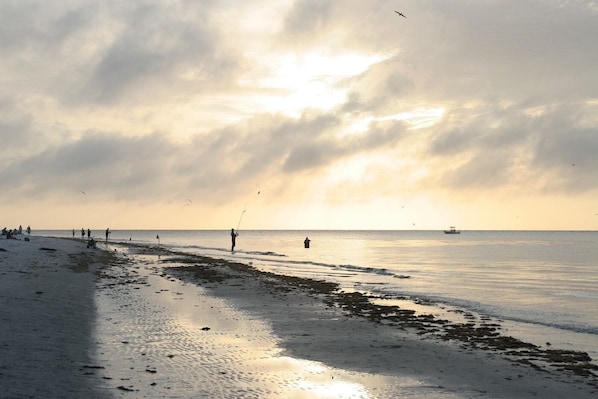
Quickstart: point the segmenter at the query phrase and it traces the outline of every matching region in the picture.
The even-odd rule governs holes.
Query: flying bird
[[[406,18],[406,16],[400,12],[399,12],[395,10],[395,13],[399,14],[398,15],[403,17]]]

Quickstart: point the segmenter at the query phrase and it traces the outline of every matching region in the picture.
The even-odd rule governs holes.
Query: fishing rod
[[[238,223],[236,231],[238,232],[241,222],[245,213],[246,213],[248,205],[250,201],[249,199],[246,203],[244,208],[241,213]],[[258,195],[262,192],[258,190],[256,195]]]

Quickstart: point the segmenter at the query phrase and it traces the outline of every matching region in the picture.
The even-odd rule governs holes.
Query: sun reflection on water
[[[299,391],[308,393],[310,398],[369,398],[368,392],[361,384],[344,380],[343,377],[339,378],[335,378],[334,371],[319,363],[307,360],[286,357],[282,357],[278,359],[285,362],[289,365],[289,372],[295,372],[300,371],[300,378],[296,383],[296,387]]]

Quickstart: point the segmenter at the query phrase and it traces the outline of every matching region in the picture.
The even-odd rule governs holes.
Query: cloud
[[[0,148],[0,157],[5,162],[9,162],[18,157],[23,155],[23,149],[30,146],[34,140],[35,136],[32,126],[34,118],[30,115],[24,114],[15,103],[8,99],[0,99],[0,109],[3,111],[0,114],[0,138],[2,145]]]
[[[211,206],[221,206],[265,183],[274,188],[281,203],[303,198],[364,203],[382,197],[391,204],[395,197],[471,195],[493,198],[502,192],[517,193],[590,195],[598,190],[596,178],[598,138],[597,100],[598,30],[596,7],[586,1],[505,2],[435,1],[404,3],[405,18],[397,18],[393,1],[308,1],[246,3],[206,1],[158,2],[149,0],[125,3],[118,1],[0,2],[0,99],[1,179],[10,189],[1,194],[61,198],[85,189],[105,201],[144,203],[176,197],[199,197]],[[420,111],[439,110],[422,124]],[[344,68],[351,62],[363,64],[363,68]]]
[[[306,35],[311,36],[316,35],[324,30],[329,21],[334,5],[334,1],[324,0],[320,1],[316,0],[298,0],[293,3],[293,7],[288,13],[284,22],[284,30],[287,34],[297,38]]]
[[[447,165],[442,173],[439,182],[450,189],[465,190],[475,187],[498,188],[515,184],[527,191],[534,188],[539,191],[564,192],[571,190],[578,192],[598,190],[598,181],[593,177],[595,169],[598,165],[594,155],[598,149],[598,129],[582,126],[592,118],[590,114],[596,107],[580,104],[574,106],[556,106],[533,110],[521,105],[515,105],[499,110],[490,106],[485,110],[476,108],[481,114],[468,117],[466,113],[455,113],[461,117],[448,123],[447,130],[438,130],[428,149],[430,155],[434,158],[439,157]],[[575,173],[572,173],[572,165],[576,165]]]

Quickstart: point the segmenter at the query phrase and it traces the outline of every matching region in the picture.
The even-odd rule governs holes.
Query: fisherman
[[[231,252],[234,252],[234,250],[236,243],[236,238],[238,235],[237,231],[236,233],[234,229],[235,228],[231,228]]]
[[[310,248],[310,240],[307,236],[304,241],[304,248]]]

